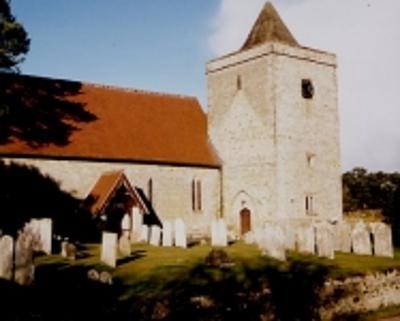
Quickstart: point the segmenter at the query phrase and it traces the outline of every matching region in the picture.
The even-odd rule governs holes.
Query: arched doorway
[[[250,231],[251,231],[251,211],[247,208],[243,208],[240,212],[240,231],[241,235],[243,235]]]

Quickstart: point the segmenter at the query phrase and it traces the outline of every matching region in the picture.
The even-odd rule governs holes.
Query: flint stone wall
[[[350,277],[343,280],[327,280],[321,294],[322,299],[325,303],[323,307],[320,311],[323,320],[330,320],[336,315],[345,315],[357,313],[362,313],[376,310],[382,308],[400,304],[400,272],[396,270],[386,272],[382,272],[360,276]],[[343,293],[339,297],[337,293]]]

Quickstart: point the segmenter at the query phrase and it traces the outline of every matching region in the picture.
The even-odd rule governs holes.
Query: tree
[[[24,59],[25,54],[29,51],[30,44],[30,40],[27,33],[22,25],[18,22],[12,14],[10,6],[10,0],[0,0],[0,71],[18,71],[17,65],[21,63]]]
[[[51,218],[53,222],[54,233],[64,236],[67,236],[74,240],[80,240],[90,232],[91,218],[81,207],[81,200],[74,197],[61,189],[57,181],[49,176],[43,174],[36,168],[32,166],[21,165],[16,163],[6,164],[0,160],[0,230],[5,234],[16,236],[19,230],[23,228],[24,224],[28,222],[33,218]]]

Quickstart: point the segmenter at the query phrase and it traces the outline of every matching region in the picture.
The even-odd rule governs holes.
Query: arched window
[[[191,190],[192,210],[195,212],[201,212],[202,210],[202,184],[200,180],[198,179],[193,179],[192,182]]]
[[[148,194],[147,192],[148,199],[151,205],[153,202],[153,181],[151,177],[148,181],[148,187],[147,185]]]

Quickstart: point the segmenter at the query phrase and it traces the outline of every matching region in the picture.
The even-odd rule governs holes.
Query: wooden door
[[[250,231],[251,231],[251,213],[249,209],[245,208],[241,210],[240,215],[240,219],[241,235],[243,235]]]

